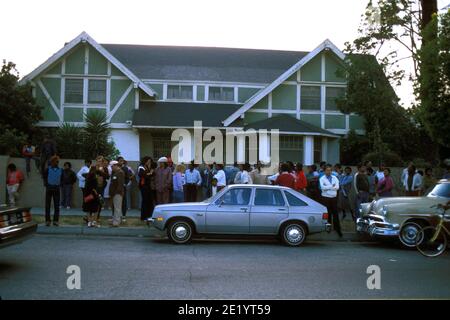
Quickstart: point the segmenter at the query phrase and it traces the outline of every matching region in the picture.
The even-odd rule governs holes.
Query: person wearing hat
[[[110,165],[112,169],[111,181],[109,189],[109,194],[112,200],[112,211],[113,215],[112,220],[112,226],[117,227],[120,225],[122,212],[122,203],[125,190],[124,184],[125,180],[125,176],[123,171],[119,165],[119,161],[111,161]]]
[[[170,197],[170,192],[172,184],[172,173],[168,165],[168,159],[165,157],[161,157],[158,161],[158,166],[155,172],[155,181],[157,197],[157,204],[164,204],[169,203]]]

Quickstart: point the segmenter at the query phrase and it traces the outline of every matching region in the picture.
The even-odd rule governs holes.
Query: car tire
[[[295,246],[293,247],[299,246],[305,241],[307,233],[305,226],[300,223],[294,222],[293,223],[289,223],[284,226],[280,234],[281,238],[286,245],[291,246]]]
[[[407,248],[415,248],[417,243],[416,238],[423,226],[419,223],[414,221],[411,221],[406,223],[401,227],[399,235],[399,239],[402,245]]]
[[[192,224],[184,220],[175,220],[168,225],[167,232],[168,237],[173,243],[178,244],[185,244],[190,242],[192,238],[193,234],[193,229]]]

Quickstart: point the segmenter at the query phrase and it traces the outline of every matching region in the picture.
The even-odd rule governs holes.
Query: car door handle
[[[248,209],[244,207],[239,209],[242,211],[247,212]]]
[[[278,211],[286,211],[286,209],[284,208],[278,208]]]
[[[203,216],[203,213],[198,213],[195,215],[199,216]]]

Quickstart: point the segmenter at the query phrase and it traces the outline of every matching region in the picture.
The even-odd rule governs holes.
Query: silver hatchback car
[[[220,234],[225,235],[268,235],[279,236],[288,246],[298,246],[304,242],[308,234],[317,233],[330,230],[330,225],[327,220],[328,216],[326,207],[299,193],[289,188],[277,186],[259,185],[231,185],[223,189],[214,196],[202,202],[183,203],[159,205],[155,207],[152,217],[148,220],[149,224],[162,231],[167,229],[167,235],[174,243],[181,244],[189,242],[194,235]]]

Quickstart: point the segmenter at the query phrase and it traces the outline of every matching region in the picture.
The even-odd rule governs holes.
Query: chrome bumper
[[[155,219],[151,218],[149,218],[145,221],[147,222],[147,226],[151,227],[152,226],[153,226]]]
[[[325,226],[326,229],[325,229],[327,233],[331,232],[332,225],[329,223],[328,222]]]
[[[397,224],[391,224],[386,222],[378,221],[371,220],[370,218],[358,218],[356,222],[356,228],[357,232],[369,234],[371,236],[397,237],[399,234],[400,226]]]

